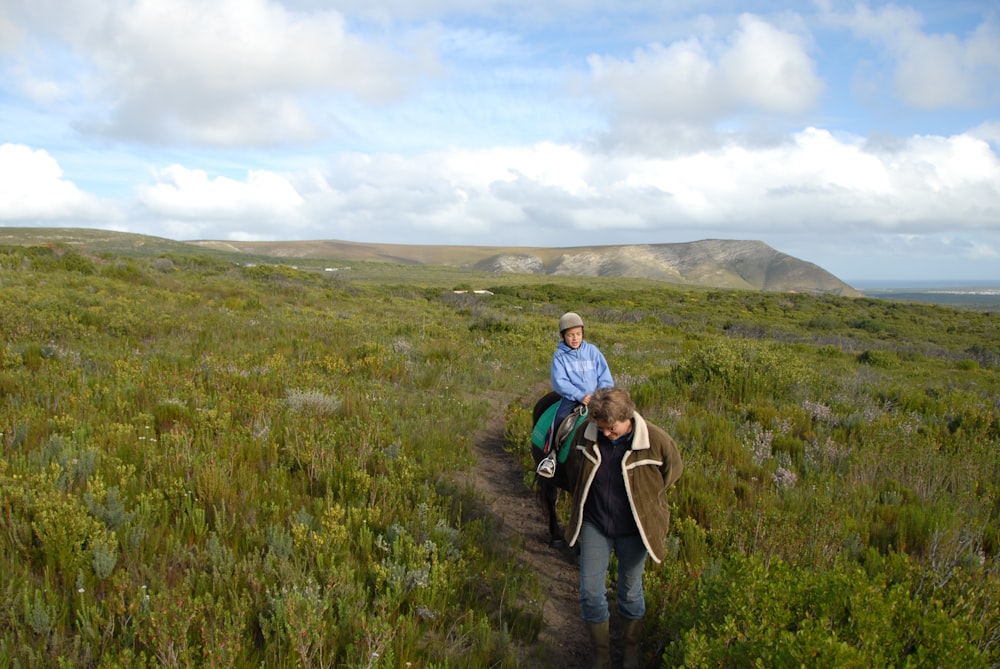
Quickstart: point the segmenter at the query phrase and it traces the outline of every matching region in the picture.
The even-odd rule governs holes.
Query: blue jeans
[[[569,398],[563,397],[560,402],[560,405],[554,417],[554,428],[557,428],[576,406],[580,405],[581,403]]]
[[[579,539],[580,551],[580,592],[583,620],[587,623],[600,623],[610,618],[607,597],[606,578],[612,550],[616,553],[618,564],[618,578],[617,582],[618,610],[622,618],[632,620],[642,618],[646,612],[643,585],[643,574],[647,553],[640,535],[615,538],[607,537],[591,523],[584,521]]]

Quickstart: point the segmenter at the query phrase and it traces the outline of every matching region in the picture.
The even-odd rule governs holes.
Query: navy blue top
[[[622,537],[638,534],[638,528],[629,503],[622,466],[622,459],[631,448],[634,430],[612,442],[602,432],[599,436],[597,443],[601,453],[601,462],[596,472],[583,512],[584,520],[593,524],[607,537]]]

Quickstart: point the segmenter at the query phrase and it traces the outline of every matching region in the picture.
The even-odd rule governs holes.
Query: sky
[[[139,233],[177,240],[340,240],[375,243],[542,247],[677,243],[709,239],[755,240],[821,267],[854,285],[875,280],[1000,281],[1000,6],[995,1],[681,0],[195,0],[0,0],[0,227],[83,227]]]

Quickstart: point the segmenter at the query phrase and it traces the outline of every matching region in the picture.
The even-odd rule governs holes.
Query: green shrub
[[[851,323],[850,326],[857,329],[863,330],[870,333],[877,334],[881,332],[885,329],[885,325],[879,320],[872,318],[862,318]]]
[[[780,399],[789,397],[794,390],[811,385],[813,374],[798,358],[783,355],[777,347],[771,344],[741,340],[724,340],[710,345],[700,347],[683,358],[673,371],[678,384],[692,386],[698,396],[714,395],[729,398],[736,403],[746,403],[761,397]]]
[[[898,358],[894,353],[886,351],[869,349],[864,351],[858,355],[857,361],[861,364],[879,368],[893,368],[898,366]]]
[[[37,343],[33,342],[25,345],[21,352],[21,360],[25,368],[32,372],[38,372],[42,365],[45,358],[50,356],[45,355],[45,348]]]
[[[154,285],[151,279],[148,279],[138,265],[134,262],[117,262],[106,265],[100,269],[100,273],[102,277],[143,285]]]
[[[649,632],[644,654],[691,666],[995,666],[1000,663],[996,451],[1000,430],[996,318],[974,312],[865,299],[694,289],[624,279],[477,275],[455,269],[367,264],[332,278],[313,267],[291,268],[278,259],[224,255],[96,254],[46,247],[0,249],[0,451],[0,570],[0,666],[406,666],[515,666],[520,658],[545,655],[540,643],[544,592],[517,552],[536,536],[511,537],[470,482],[479,476],[472,444],[500,444],[520,465],[524,486],[533,480],[528,441],[531,403],[547,390],[554,322],[568,307],[581,310],[620,383],[630,388],[643,414],[677,438],[686,472],[667,496],[673,515],[666,562],[646,569]],[[449,287],[489,285],[494,296],[453,296]]]
[[[70,251],[63,251],[60,256],[56,265],[59,269],[89,276],[95,274],[97,270],[93,261],[77,253]]]
[[[790,435],[779,434],[774,437],[771,446],[773,455],[782,455],[787,457],[797,470],[802,471],[803,468],[806,445],[802,440]]]
[[[944,666],[987,667],[990,663],[964,628],[949,617],[934,600],[925,601],[912,595],[908,569],[904,582],[889,582],[879,573],[872,575],[848,563],[838,563],[833,569],[815,573],[811,568],[796,569],[777,559],[765,563],[755,556],[733,557],[702,573],[695,599],[661,615],[659,623],[664,629],[682,629],[663,651],[664,666],[708,667],[713,666],[800,666],[821,667]]]
[[[837,329],[842,326],[842,323],[834,316],[830,314],[823,314],[814,317],[807,322],[807,327],[814,330],[820,330],[824,331]]]

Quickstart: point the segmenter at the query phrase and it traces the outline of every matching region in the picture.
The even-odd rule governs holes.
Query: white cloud
[[[966,41],[952,34],[930,35],[919,33],[905,33],[897,37],[895,45],[899,60],[895,82],[902,98],[915,107],[930,109],[953,106],[979,105],[998,100],[996,89],[989,84],[1000,84],[1000,37],[995,28],[984,24]]]
[[[339,154],[327,166],[288,171],[250,170],[240,179],[174,163],[154,172],[150,182],[135,189],[133,202],[118,205],[134,213],[133,231],[185,239],[352,239],[358,241],[393,240],[402,243],[446,243],[545,246],[683,241],[709,236],[774,240],[811,236],[827,240],[826,248],[854,246],[878,234],[937,240],[936,231],[982,236],[953,250],[984,260],[998,243],[990,239],[1000,218],[1000,161],[987,140],[970,135],[914,137],[904,141],[876,142],[810,128],[775,146],[729,144],[695,153],[654,158],[638,153],[602,154],[586,148],[545,142],[528,147],[430,152],[407,157],[391,154]],[[124,219],[62,177],[62,169],[47,153],[19,145],[4,145],[0,151],[0,204],[7,220],[65,220],[72,215]]]
[[[351,95],[371,104],[389,103],[406,94],[415,79],[434,65],[425,48],[413,43],[405,51],[350,32],[342,15],[332,10],[295,13],[270,0],[219,0],[208,4],[197,0],[145,0],[111,3],[82,0],[64,7],[66,3],[38,0],[40,7],[21,6],[26,24],[46,11],[54,13],[37,27],[68,41],[79,60],[68,82],[98,103],[109,103],[78,122],[81,129],[150,142],[181,141],[225,146],[311,140],[324,133],[324,124],[311,111],[310,97]]]
[[[992,121],[981,124],[968,132],[969,136],[989,142],[991,142],[996,146],[1000,146],[1000,120],[996,121]]]
[[[17,85],[27,98],[41,105],[47,105],[57,101],[65,97],[66,93],[64,86],[57,81],[37,78],[27,73],[23,73],[19,80]]]
[[[7,16],[6,12],[0,12],[0,56],[6,52],[14,52],[20,46],[21,38],[21,31],[19,27],[11,17]]]
[[[797,113],[809,109],[823,89],[802,37],[778,28],[758,17],[747,14],[740,17],[737,29],[725,44],[715,45],[695,37],[665,45],[657,43],[636,50],[628,60],[594,54],[588,59],[596,92],[618,116],[618,123],[625,124],[638,120],[668,125],[675,122],[710,125],[731,114],[761,110],[784,113]]]
[[[384,235],[416,241],[511,244],[550,245],[635,241],[683,230],[697,237],[700,230],[737,237],[766,238],[811,230],[814,235],[842,237],[876,231],[921,235],[946,223],[953,230],[987,230],[1000,216],[1000,164],[986,142],[967,136],[918,138],[885,147],[854,137],[837,137],[825,130],[809,129],[774,147],[728,145],[712,151],[655,159],[637,154],[604,155],[569,146],[544,143],[518,150],[453,151],[409,157],[379,155],[343,157],[326,171],[311,171],[291,178],[306,201],[312,221],[330,221],[327,228],[309,228],[335,238],[374,239]],[[426,240],[428,231],[443,236]]]
[[[679,241],[708,237],[756,238],[820,264],[838,248],[844,257],[884,257],[905,251],[943,273],[968,261],[986,265],[1000,245],[1000,125],[1000,31],[995,20],[960,3],[922,13],[897,3],[840,3],[751,3],[742,15],[716,5],[625,0],[612,6],[591,0],[472,0],[346,0],[335,4],[322,0],[0,0],[0,137],[9,143],[0,159],[0,217],[15,224],[96,222],[179,239],[302,239],[552,246]],[[850,76],[867,77],[867,107],[857,106],[849,94]]]
[[[335,11],[295,15],[266,0],[219,0],[208,5],[192,0],[151,1],[147,0],[116,16],[116,23],[103,37],[111,38],[114,48],[100,53],[103,58],[132,54],[132,62],[124,65],[114,62],[103,63],[109,72],[118,71],[125,80],[146,75],[158,75],[160,84],[186,80],[203,85],[208,83],[232,92],[251,90],[284,90],[302,87],[346,90],[372,101],[391,99],[399,94],[402,83],[394,75],[393,67],[400,65],[386,48],[375,46],[348,32],[343,17]]]
[[[286,225],[297,221],[303,199],[287,179],[275,173],[266,171],[250,171],[245,182],[225,177],[210,178],[203,170],[186,168],[179,165],[172,165],[155,172],[155,183],[137,188],[137,201],[152,214],[172,219],[228,221],[264,221],[271,225],[278,223]]]
[[[831,14],[826,18],[834,24],[845,26],[884,49],[893,58],[891,82],[902,101],[914,107],[928,110],[952,107],[973,107],[996,104],[1000,98],[1000,26],[988,13],[967,36],[946,32],[929,32],[924,29],[924,18],[916,9],[890,4],[875,10],[864,4],[858,4],[852,14]]]
[[[619,114],[627,118],[661,118],[667,121],[671,120],[694,121],[704,114],[714,116],[721,113],[724,103],[713,86],[713,66],[700,42],[694,39],[668,45],[654,44],[635,51],[631,60],[595,55],[587,59],[591,67],[595,91]]]
[[[970,244],[969,257],[976,260],[996,261],[1000,260],[1000,251],[998,248],[982,242],[974,242]]]
[[[63,178],[63,171],[56,160],[44,150],[36,150],[20,144],[0,144],[0,220],[12,223],[46,222],[51,223],[72,223],[78,221],[94,221],[114,219],[115,215],[113,209],[93,196],[79,190],[75,184]]]
[[[734,98],[757,109],[786,113],[798,113],[811,108],[822,91],[823,86],[815,71],[814,64],[801,37],[775,27],[755,16],[743,14],[739,21],[739,29],[733,37],[731,46],[719,56],[719,68],[724,87],[732,92]]]
[[[443,157],[450,181],[472,188],[487,188],[495,182],[511,182],[523,178],[546,187],[556,188],[573,195],[584,195],[589,186],[586,181],[586,173],[588,162],[577,149],[548,142],[543,142],[531,147],[517,148],[498,148],[482,151],[450,151]]]

